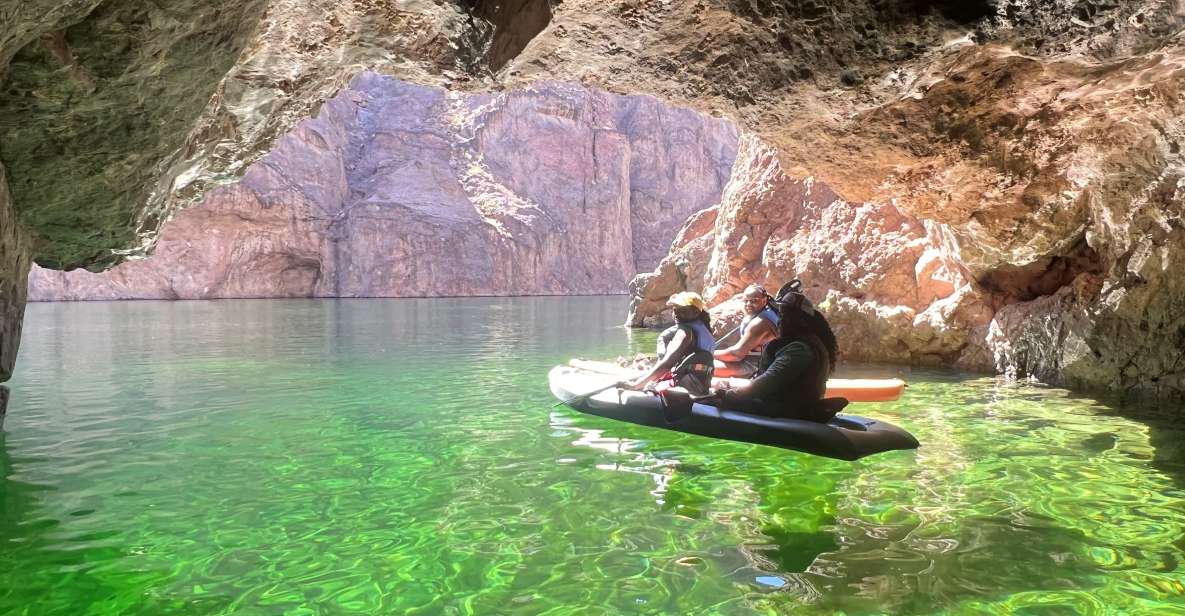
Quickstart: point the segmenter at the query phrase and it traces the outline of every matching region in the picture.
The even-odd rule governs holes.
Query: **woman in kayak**
[[[756,373],[760,365],[762,351],[767,344],[778,337],[778,325],[780,317],[770,304],[772,300],[763,286],[753,284],[746,288],[743,293],[744,308],[746,315],[739,328],[739,335],[736,343],[731,346],[714,351],[715,365],[714,377],[738,377],[749,378]]]
[[[801,291],[801,285],[797,280],[782,287],[775,304],[780,313],[779,336],[765,347],[757,375],[748,384],[730,389],[726,383],[718,391],[719,407],[773,417],[827,421],[836,413],[835,405],[823,404],[827,383],[834,366],[837,344],[829,326]]]
[[[657,354],[661,358],[651,369],[641,376],[624,384],[625,389],[640,390],[655,382],[667,381],[673,387],[681,388],[694,395],[708,394],[713,374],[713,358],[712,353],[715,343],[710,326],[710,318],[701,295],[693,292],[682,292],[673,295],[666,304],[673,307],[676,325],[664,331],[659,337]]]

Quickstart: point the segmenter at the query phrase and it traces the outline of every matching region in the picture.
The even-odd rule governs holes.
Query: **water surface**
[[[572,356],[602,358],[651,349],[654,335],[621,329],[625,298],[517,299],[163,302],[31,304],[4,433],[0,433],[0,614],[767,614],[1185,614],[1185,434],[1170,421],[1126,418],[1111,406],[1061,390],[954,373],[914,372],[902,401],[852,407],[908,428],[924,443],[919,451],[885,453],[854,463],[616,423],[553,407],[544,378],[549,367]]]

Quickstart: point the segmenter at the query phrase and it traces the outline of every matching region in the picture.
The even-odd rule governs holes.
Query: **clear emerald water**
[[[906,427],[924,443],[918,451],[881,454],[853,463],[621,424],[553,407],[545,372],[571,356],[602,358],[651,349],[654,335],[621,330],[625,298],[584,298],[80,303],[30,305],[5,430],[0,436],[0,614],[1149,614],[1185,614],[1185,433],[1173,421],[1123,418],[1113,407],[1060,390],[956,373],[913,372],[903,400],[852,408]]]

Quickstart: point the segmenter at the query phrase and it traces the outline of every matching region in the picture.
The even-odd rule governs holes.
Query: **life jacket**
[[[711,332],[702,321],[697,320],[687,323],[677,324],[663,331],[658,337],[657,348],[659,358],[665,357],[667,348],[677,332],[682,329],[692,340],[692,345],[681,357],[677,358],[668,376],[664,379],[685,387],[696,394],[706,394],[714,371],[712,352],[715,346],[715,340]]]
[[[775,334],[777,333],[780,320],[778,313],[768,306],[755,315],[747,316],[742,322],[741,335],[742,339],[748,331],[750,327],[755,326],[762,319],[768,321],[773,327]],[[759,361],[762,356],[762,352],[765,345],[752,348],[745,358]]]
[[[678,331],[682,329],[692,336],[693,343],[692,352],[704,351],[710,354],[715,346],[715,340],[712,334],[702,321],[697,320],[687,323],[680,323],[672,326],[661,332],[657,340],[656,352],[659,358],[665,357],[668,346]]]

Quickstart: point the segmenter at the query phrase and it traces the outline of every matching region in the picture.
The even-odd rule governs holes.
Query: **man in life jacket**
[[[652,368],[643,375],[625,384],[625,389],[642,390],[652,383],[665,381],[668,385],[686,390],[691,395],[706,395],[709,391],[714,370],[712,353],[715,343],[710,326],[710,318],[703,299],[697,292],[683,292],[673,295],[666,304],[673,307],[676,324],[659,335],[657,354],[660,359]]]
[[[780,314],[779,336],[764,348],[758,373],[747,385],[729,389],[726,383],[716,392],[721,408],[774,417],[802,419],[826,422],[847,402],[841,398],[824,400],[827,383],[833,369],[837,347],[834,335],[826,321],[801,291],[801,285],[797,280],[783,286],[774,302]]]
[[[714,376],[719,377],[739,377],[748,378],[754,375],[759,368],[762,352],[766,345],[778,337],[778,326],[780,317],[770,304],[772,299],[761,285],[750,285],[744,290],[743,298],[746,315],[739,328],[739,335],[736,343],[731,346],[714,351],[715,365]]]

